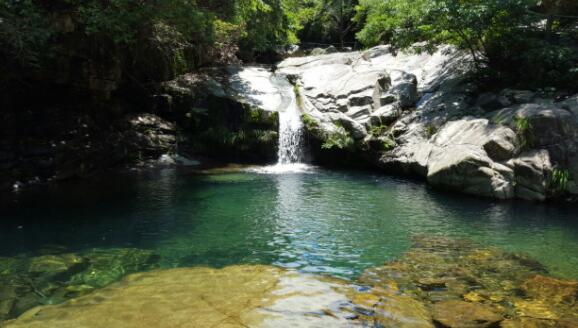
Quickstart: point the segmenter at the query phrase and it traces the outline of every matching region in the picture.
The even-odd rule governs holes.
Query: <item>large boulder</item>
[[[492,161],[481,147],[468,145],[458,145],[460,144],[442,148],[436,148],[430,157],[428,165],[428,182],[435,186],[470,194],[496,198],[501,199],[507,199],[512,198],[514,194],[514,190],[512,182],[513,174],[512,170],[505,166]]]
[[[433,142],[436,146],[445,147],[452,145],[464,145],[481,147],[492,160],[499,161],[507,160],[515,156],[518,150],[518,139],[515,132],[508,127],[491,124],[487,119],[479,119],[467,117],[460,120],[452,121],[442,127],[440,131],[434,137]]]
[[[546,104],[541,104],[532,103],[518,105],[501,110],[491,115],[491,119],[495,122],[507,125],[516,130],[519,135],[526,139],[524,143],[527,148],[534,149],[547,149],[552,159],[555,163],[566,164],[570,156],[576,153],[577,149],[578,135],[578,123],[572,112]]]
[[[522,154],[517,158],[511,161],[510,165],[514,167],[514,171],[516,179],[515,188],[515,193],[517,197],[522,199],[544,201],[547,197],[550,176],[553,168],[550,159],[549,152],[546,150],[533,150]]]
[[[518,151],[518,143],[517,136],[510,128],[492,124],[486,119],[478,119],[469,117],[460,120],[452,121],[446,124],[429,140],[422,138],[415,137],[401,147],[383,156],[380,161],[385,168],[394,169],[407,173],[412,172],[427,177],[428,182],[435,186],[471,194],[504,199],[512,198],[514,194],[514,174],[512,169],[501,163],[517,155]]]

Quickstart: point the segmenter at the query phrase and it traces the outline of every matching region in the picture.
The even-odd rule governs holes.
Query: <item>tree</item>
[[[365,18],[365,25],[357,35],[358,39],[367,46],[384,42],[388,42],[400,48],[411,48],[421,51],[432,51],[440,44],[450,44],[469,52],[478,72],[484,72],[498,76],[503,80],[509,79],[524,83],[559,85],[568,85],[575,80],[578,55],[571,45],[550,42],[542,36],[543,28],[541,24],[542,16],[533,14],[532,10],[537,4],[532,0],[362,0],[357,9],[357,17]]]

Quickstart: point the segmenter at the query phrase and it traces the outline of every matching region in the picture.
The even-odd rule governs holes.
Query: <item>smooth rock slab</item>
[[[206,327],[356,327],[358,323],[348,319],[352,313],[340,310],[349,303],[345,292],[352,290],[346,284],[337,280],[322,280],[313,276],[303,275],[268,266],[231,266],[223,269],[201,268],[175,269],[135,274],[118,283],[90,294],[59,305],[38,307],[27,312],[17,319],[6,323],[6,328],[26,327],[59,328],[119,328]]]

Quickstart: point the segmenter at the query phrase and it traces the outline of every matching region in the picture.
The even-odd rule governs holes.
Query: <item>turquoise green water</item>
[[[219,267],[239,263],[255,263],[272,264],[304,271],[353,278],[368,267],[375,266],[398,256],[409,247],[410,237],[416,234],[432,234],[471,239],[485,245],[493,245],[517,252],[525,252],[545,264],[554,275],[578,279],[578,213],[576,208],[520,202],[497,202],[435,192],[422,184],[371,173],[316,170],[309,173],[272,175],[247,172],[209,175],[194,175],[172,169],[167,169],[155,173],[105,178],[57,187],[42,188],[13,195],[3,200],[0,212],[0,256],[33,255],[52,249],[79,251],[95,248],[131,247],[155,250],[161,255],[162,267],[209,265]]]

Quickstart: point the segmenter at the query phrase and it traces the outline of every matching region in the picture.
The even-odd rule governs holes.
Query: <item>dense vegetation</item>
[[[571,0],[291,0],[58,0],[49,2],[36,0],[1,0],[0,5],[0,53],[2,76],[19,76],[23,71],[51,65],[71,47],[78,46],[78,39],[82,39],[83,56],[114,58],[122,62],[123,69],[141,81],[167,79],[175,75],[201,66],[229,62],[239,58],[246,60],[272,59],[270,54],[280,46],[302,42],[306,45],[367,46],[390,43],[402,49],[413,47],[419,41],[418,51],[429,50],[440,44],[452,44],[470,52],[476,67],[491,77],[512,83],[532,81],[533,86],[550,86],[569,87],[577,83],[578,71],[578,55],[576,51],[578,2]],[[165,64],[159,72],[159,63]]]
[[[85,46],[90,47],[90,56],[96,56],[100,53],[113,54],[122,54],[126,60],[141,66],[148,64],[144,55],[152,52],[161,56],[162,61],[176,74],[209,62],[220,62],[240,48],[250,56],[250,52],[267,50],[274,46],[297,42],[295,22],[284,12],[285,5],[275,0],[262,1],[258,0],[219,1],[209,0],[165,0],[161,1],[137,0],[61,0],[48,2],[31,0],[2,0],[0,4],[0,43],[2,47],[0,54],[8,69],[37,67],[51,61],[65,50],[61,47],[73,46],[65,43],[73,32],[77,39],[89,40]],[[154,65],[158,65],[158,56],[153,56]]]
[[[452,44],[462,49],[469,51],[477,68],[506,83],[521,83],[531,87],[550,86],[572,87],[578,80],[578,56],[576,44],[577,36],[578,3],[572,0],[550,0],[546,1],[524,0],[362,0],[357,9],[356,19],[365,23],[357,35],[359,40],[368,46],[384,42],[391,43],[401,48],[408,48],[419,42],[418,50],[431,50],[436,46],[442,44]]]

